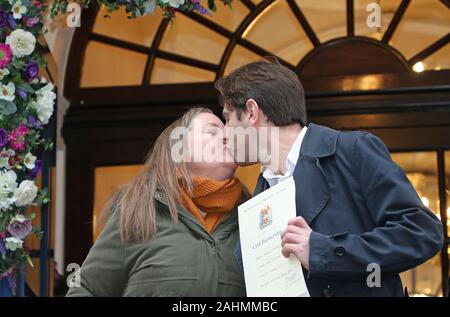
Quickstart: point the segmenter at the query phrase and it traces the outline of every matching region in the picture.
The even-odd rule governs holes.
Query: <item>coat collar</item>
[[[324,171],[321,165],[320,158],[332,156],[336,151],[336,147],[338,136],[340,132],[323,126],[313,124],[309,124],[300,151],[300,156],[297,162],[294,172],[294,178],[296,185],[296,197],[297,215],[304,217],[307,222],[311,223],[323,209],[329,200],[329,185]],[[254,195],[256,195],[270,187],[267,182],[260,174],[255,190]]]
[[[335,153],[338,136],[340,132],[327,127],[322,126],[310,123],[308,126],[300,151],[300,155],[317,158],[327,157],[332,155]]]
[[[329,200],[330,194],[329,182],[325,173],[322,167],[321,158],[329,157],[335,154],[337,142],[340,131],[334,130],[320,125],[310,124],[306,133],[304,141],[300,150],[300,156],[294,172],[294,178],[296,185],[296,197],[297,215],[304,217],[309,224],[313,221],[324,208]]]

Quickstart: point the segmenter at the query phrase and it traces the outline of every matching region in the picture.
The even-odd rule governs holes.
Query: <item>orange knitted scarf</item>
[[[182,197],[184,207],[194,215],[210,234],[214,230],[227,213],[231,211],[241,199],[243,190],[241,182],[235,177],[227,179],[223,181],[216,181],[211,179],[196,177],[193,178],[194,187],[191,197],[186,190],[183,190]]]

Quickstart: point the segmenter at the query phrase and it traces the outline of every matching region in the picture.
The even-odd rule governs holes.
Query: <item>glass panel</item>
[[[258,178],[261,172],[261,165],[259,164],[255,164],[249,166],[243,167],[239,167],[237,168],[235,176],[239,178],[241,181],[247,188],[248,190],[251,195],[254,191],[256,184]]]
[[[294,65],[298,63],[305,54],[313,48],[313,46],[307,37],[303,29],[288,5],[286,1],[282,1],[278,0],[269,6],[252,22],[243,35],[244,38],[271,52]]]
[[[142,169],[142,165],[127,165],[123,166],[99,167],[95,168],[94,189],[93,227],[93,236],[95,241],[102,229],[102,227],[98,227],[97,224],[102,208],[119,188],[132,180]]]
[[[447,224],[447,228],[448,232],[447,235],[450,236],[450,151],[446,151],[445,154],[445,165],[446,185],[446,206]],[[449,248],[449,252],[448,252],[450,255],[450,245]]]
[[[47,63],[47,65],[48,73],[46,69],[41,70],[44,72],[42,74],[48,79],[50,78],[50,74],[55,86],[58,82],[58,76],[57,65],[53,57],[50,53],[46,53],[45,52],[44,57]]]
[[[155,61],[155,63],[151,78],[151,84],[185,83],[194,82],[209,82],[214,81],[215,77],[215,73],[209,71],[194,67],[158,58]]]
[[[202,15],[204,17],[211,20],[221,26],[231,31],[235,31],[240,24],[243,20],[249,13],[249,9],[239,1],[234,1],[232,5],[232,10],[228,6],[224,6],[218,2],[217,4],[218,8],[217,12],[210,15]]]
[[[147,55],[142,54],[94,41],[90,41],[86,49],[81,78],[81,87],[95,87],[137,85],[142,85],[143,73],[147,59]]]
[[[124,8],[121,9],[113,13],[108,13],[106,7],[102,6],[98,14],[93,28],[93,32],[107,36],[142,45],[149,47],[151,45],[158,28],[162,20],[162,15],[158,9],[153,14],[135,19],[128,19]],[[110,14],[110,18],[105,17],[106,14]]]
[[[431,55],[425,59],[423,61],[425,71],[426,70],[435,70],[450,69],[450,44],[447,44]]]
[[[215,32],[185,16],[180,14],[176,18],[173,24],[167,28],[161,44],[160,49],[173,53],[216,64],[220,62],[223,52],[229,40]]]
[[[450,28],[450,11],[442,2],[435,0],[419,0],[411,2],[391,40],[390,44],[396,48],[408,59],[412,57],[448,33]]]
[[[354,11],[355,23],[355,35],[362,36],[370,37],[375,39],[380,40],[387,29],[397,9],[401,2],[400,0],[385,0],[376,2],[372,0],[355,0],[354,3],[355,13]],[[371,27],[367,24],[367,19],[375,10],[370,8],[368,12],[366,7],[370,4],[378,4],[381,9],[380,15],[381,19],[379,28],[375,26]]]
[[[27,263],[25,269],[25,276],[26,284],[31,290],[35,295],[39,295],[40,279],[40,258],[33,258],[32,261],[34,267],[30,267]],[[49,276],[49,293],[50,297],[54,296],[55,278],[55,263],[51,257],[50,261]],[[67,282],[63,279],[64,280],[60,280],[60,283],[64,283]]]
[[[339,37],[347,36],[346,11],[346,0],[340,0],[329,1],[321,0],[296,0],[297,3],[321,42],[324,42]]]
[[[251,62],[257,61],[261,59],[261,56],[260,56],[249,50],[239,45],[236,45],[233,50],[228,63],[225,69],[225,75],[227,75],[237,68]]]
[[[419,266],[411,270],[404,272],[400,274],[403,285],[403,287],[407,287],[408,292],[410,296],[418,296],[416,297],[431,296],[435,297],[438,296],[442,296],[441,269],[440,267],[441,265],[440,253],[439,253],[426,262]]]
[[[406,153],[396,153],[392,154],[392,159],[401,167],[421,198],[424,204],[428,207],[440,218],[439,213],[439,197],[437,161],[437,156],[436,152],[410,152]],[[405,272],[401,274],[402,279],[404,286],[408,287],[408,291],[411,296],[435,296],[442,295],[441,267],[439,254],[428,261],[411,270]]]
[[[50,232],[49,237],[49,248],[53,250],[55,249],[55,231],[56,191],[56,168],[52,167],[50,170],[50,185],[47,189],[51,190],[50,195],[49,219],[50,223],[49,228]],[[27,264],[25,266],[25,274],[26,282],[35,295],[39,295],[40,279],[40,262],[39,257],[33,257],[32,259],[33,267]],[[25,244],[28,250],[33,250],[40,251],[40,241],[35,234],[30,234],[25,239]],[[35,213],[35,218],[32,222],[35,228],[41,228],[41,208],[35,207],[30,207],[27,211],[27,213]],[[50,260],[50,279],[49,292],[51,297],[53,295],[53,291],[55,267],[55,263],[53,257]],[[42,174],[39,174],[36,180],[36,184],[40,190],[42,187]]]

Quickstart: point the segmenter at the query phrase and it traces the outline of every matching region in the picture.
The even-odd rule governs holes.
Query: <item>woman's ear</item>
[[[262,117],[261,109],[260,109],[258,104],[257,103],[254,99],[248,99],[246,103],[246,109],[247,109],[246,113],[248,117],[247,119],[248,119],[249,126],[258,126]]]

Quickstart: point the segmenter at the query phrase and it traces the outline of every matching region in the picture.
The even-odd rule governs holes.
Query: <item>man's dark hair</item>
[[[223,106],[227,105],[237,110],[238,119],[240,120],[241,114],[246,111],[246,102],[250,99],[254,99],[267,117],[268,121],[272,122],[276,126],[284,126],[299,122],[304,127],[307,123],[307,117],[305,104],[304,91],[299,79],[293,71],[286,67],[280,64],[276,58],[266,58],[266,59],[245,65],[235,70],[229,75],[216,81],[215,86],[220,94],[219,98]]]

